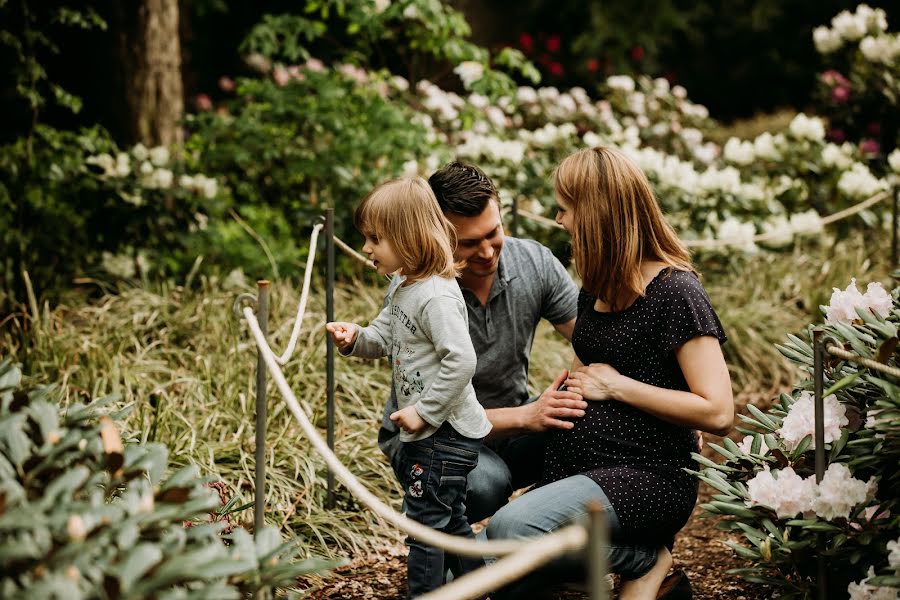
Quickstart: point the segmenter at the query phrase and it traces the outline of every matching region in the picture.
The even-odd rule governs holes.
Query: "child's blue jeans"
[[[482,441],[460,435],[449,423],[444,423],[433,435],[418,441],[403,443],[401,451],[402,482],[405,492],[405,504],[408,517],[425,525],[452,535],[475,539],[466,517],[465,503],[468,473],[476,466]],[[445,569],[449,568],[457,576],[484,566],[483,558],[470,558],[445,555],[444,551],[425,544],[409,536],[406,542],[409,547],[408,564],[408,579],[409,597],[413,598],[440,587],[444,581]]]

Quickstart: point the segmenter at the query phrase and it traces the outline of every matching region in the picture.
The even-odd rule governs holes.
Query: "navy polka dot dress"
[[[698,484],[695,478],[682,469],[695,467],[689,453],[697,451],[696,435],[691,429],[669,423],[622,402],[614,401],[589,401],[584,417],[573,420],[574,429],[553,431],[546,451],[542,485],[578,474],[584,474],[599,484],[611,502],[627,539],[670,544],[674,535],[686,522],[696,502]],[[582,289],[579,297],[577,319],[572,339],[573,347],[582,364],[608,363],[623,375],[654,386],[685,391],[689,389],[675,356],[676,349],[691,338],[709,335],[724,343],[727,337],[696,274],[664,268],[646,287],[645,294],[623,311],[599,312],[594,309],[595,299]]]

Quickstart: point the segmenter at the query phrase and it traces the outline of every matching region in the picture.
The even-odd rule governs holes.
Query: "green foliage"
[[[318,558],[292,562],[298,551],[296,541],[283,542],[277,529],[265,527],[254,537],[242,529],[233,529],[224,539],[219,535],[224,525],[206,518],[221,502],[192,465],[168,473],[168,449],[162,444],[123,443],[113,420],[127,415],[128,409],[109,412],[117,397],[70,405],[63,411],[58,410],[59,392],[54,386],[23,388],[20,370],[7,359],[0,364],[0,589],[4,598],[62,597],[73,598],[213,598],[241,598],[267,587],[289,584],[298,576],[334,565]]]
[[[194,133],[187,143],[188,151],[202,157],[202,163],[207,172],[225,179],[233,193],[238,211],[244,214],[252,227],[289,232],[278,240],[304,237],[325,206],[335,207],[337,234],[346,240],[352,236],[352,209],[374,185],[399,174],[404,162],[415,161],[429,152],[433,145],[427,141],[425,128],[417,124],[410,107],[391,102],[379,93],[379,86],[389,85],[378,76],[362,84],[351,76],[332,70],[319,72],[306,68],[282,87],[270,79],[242,79],[228,116],[206,113],[189,118],[187,123]]]

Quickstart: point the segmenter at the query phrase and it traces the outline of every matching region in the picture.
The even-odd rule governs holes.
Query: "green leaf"
[[[856,380],[863,372],[859,371],[857,372],[846,376],[841,379],[828,388],[823,394],[823,397],[826,397],[849,386],[856,381]]]
[[[155,543],[139,543],[126,556],[121,566],[117,569],[123,593],[129,592],[136,581],[137,581],[160,562],[163,557],[163,552]]]

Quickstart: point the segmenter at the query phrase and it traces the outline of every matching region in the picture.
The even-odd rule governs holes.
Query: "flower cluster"
[[[183,174],[176,179],[173,168],[171,153],[165,145],[149,148],[139,143],[126,152],[117,152],[115,158],[107,153],[89,156],[85,159],[85,164],[99,167],[99,177],[106,180],[123,180],[134,174],[138,188],[137,192],[123,192],[122,196],[128,201],[138,205],[143,203],[143,198],[139,191],[140,188],[151,190],[167,190],[177,186],[200,197],[208,199],[215,198],[219,192],[217,180],[200,173],[194,174]]]
[[[861,293],[857,287],[855,278],[853,278],[845,290],[834,288],[829,304],[825,309],[827,323],[850,322],[860,319],[857,310],[869,310],[883,317],[888,315],[892,307],[892,299],[880,282],[872,282],[867,285],[865,294]]]
[[[813,34],[814,43],[819,52],[825,54],[832,53],[839,49],[847,42],[858,42],[866,36],[876,35],[887,30],[886,12],[882,9],[873,9],[865,4],[860,4],[854,13],[844,10],[834,17],[831,22],[831,27],[821,26],[814,29]]]
[[[847,466],[841,463],[832,463],[826,471],[821,481],[817,485],[814,474],[804,478],[797,474],[791,466],[775,472],[766,469],[761,471],[747,483],[748,497],[747,506],[765,506],[774,510],[779,518],[792,518],[800,514],[807,516],[814,515],[827,521],[832,521],[837,518],[849,518],[854,508],[872,498],[876,490],[875,479],[866,482],[853,478]]]
[[[783,421],[781,428],[778,432],[787,448],[793,450],[808,436],[813,436],[809,448],[815,448],[814,432],[815,428],[814,407],[814,398],[812,392],[804,391],[791,407],[790,411]],[[823,399],[824,442],[829,443],[833,442],[841,437],[841,428],[848,424],[845,408],[838,400],[835,395],[831,394]]]

